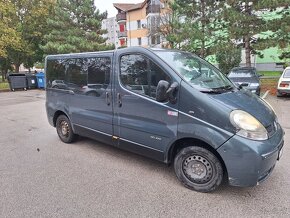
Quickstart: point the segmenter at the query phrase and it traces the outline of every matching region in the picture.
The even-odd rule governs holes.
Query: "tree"
[[[180,23],[181,27],[180,30],[183,37],[182,48],[188,51],[195,52],[203,58],[213,53],[215,48],[219,43],[223,42],[227,35],[224,31],[224,22],[221,18],[221,13],[223,9],[224,5],[224,1],[200,0],[176,0],[174,4],[174,10],[179,14],[180,18]]]
[[[165,38],[168,43],[167,47],[180,49],[181,48],[181,44],[185,37],[184,37],[182,32],[180,31],[181,29],[181,24],[180,17],[177,10],[176,11],[177,6],[175,2],[168,2],[169,7],[161,14],[160,15],[160,20],[159,18],[160,23],[159,27],[157,31]]]
[[[93,0],[57,0],[52,17],[48,19],[48,27],[49,31],[45,36],[46,43],[43,47],[45,54],[54,54],[65,53],[80,52],[97,51],[101,50],[112,49],[112,46],[107,46],[105,43],[106,39],[101,36],[107,31],[101,29],[101,21],[107,17],[107,13],[101,13],[95,8]]]
[[[12,1],[8,0],[0,0],[0,58],[2,57],[3,58],[7,57],[7,48],[10,47],[16,47],[19,45],[20,37],[15,27],[14,22],[16,18],[16,9],[13,4]]]
[[[230,70],[234,67],[238,67],[241,61],[241,49],[236,47],[236,46],[231,43],[226,43],[221,45],[220,45],[217,53],[216,54],[216,59],[219,65],[219,68],[223,73],[228,74]]]
[[[228,32],[231,39],[242,39],[245,50],[246,62],[246,66],[251,66],[251,54],[255,54],[262,55],[259,51],[272,46],[271,39],[272,31],[277,29],[280,18],[276,19],[266,19],[266,15],[273,11],[284,8],[288,5],[286,0],[278,0],[274,1],[264,0],[248,0],[242,1],[226,0],[226,5],[223,16],[228,26]]]
[[[7,49],[7,53],[9,58],[12,62],[15,67],[15,72],[19,72],[19,68],[21,64],[25,63],[27,67],[32,67],[35,61],[39,61],[43,59],[43,55],[41,53],[40,46],[43,42],[43,35],[46,30],[46,20],[49,14],[51,7],[55,0],[10,0],[16,10],[15,15],[17,17],[13,20],[13,24],[17,33],[20,37],[18,46],[9,46]]]

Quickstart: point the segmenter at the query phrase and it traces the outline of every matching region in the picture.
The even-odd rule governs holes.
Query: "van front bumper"
[[[254,186],[267,179],[271,173],[279,157],[280,152],[284,144],[284,131],[278,123],[278,127],[276,133],[272,137],[267,140],[263,141],[257,141],[251,140],[235,135],[224,144],[217,150],[224,162],[227,170],[228,179],[230,185],[234,186],[247,187]]]

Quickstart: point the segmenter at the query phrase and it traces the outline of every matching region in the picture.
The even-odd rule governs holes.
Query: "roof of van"
[[[146,48],[139,46],[133,46],[131,47],[121,48],[113,50],[103,51],[89,52],[75,53],[59,54],[49,55],[45,58],[48,59],[53,59],[62,57],[63,58],[75,57],[80,56],[84,57],[85,56],[101,54],[112,54],[117,51],[120,50],[126,50],[130,52],[131,51],[136,51],[136,49],[141,50],[148,50],[153,52],[160,51],[180,51],[175,49],[156,48]]]

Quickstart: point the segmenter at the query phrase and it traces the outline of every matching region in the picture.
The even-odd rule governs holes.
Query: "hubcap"
[[[189,179],[194,182],[199,183],[204,183],[209,182],[212,176],[212,167],[208,160],[205,158],[201,156],[197,155],[193,155],[186,158],[183,163],[183,171],[188,179]]]
[[[68,136],[69,132],[69,126],[67,122],[65,121],[61,121],[60,128],[61,126],[61,132],[63,136]]]

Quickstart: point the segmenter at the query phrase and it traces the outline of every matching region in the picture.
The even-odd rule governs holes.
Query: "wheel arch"
[[[60,110],[59,110],[55,112],[53,118],[53,126],[56,127],[56,122],[57,118],[61,115],[64,115],[70,120],[69,116],[64,112]]]
[[[191,146],[198,146],[206,149],[213,153],[219,160],[221,163],[224,170],[224,172],[227,176],[227,169],[225,164],[222,158],[218,152],[209,144],[199,139],[195,138],[182,138],[180,139],[179,139],[172,144],[167,153],[166,160],[167,163],[170,164],[173,162],[175,157],[179,151],[183,148]]]

